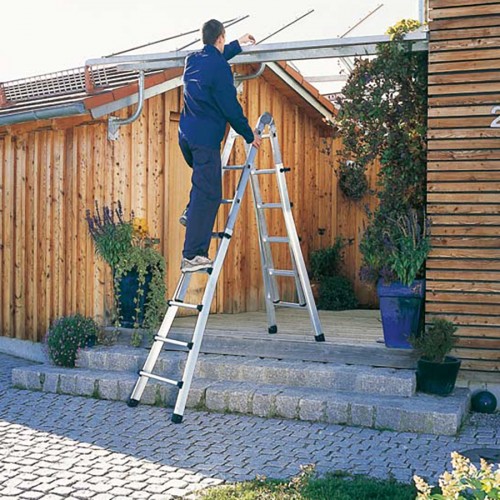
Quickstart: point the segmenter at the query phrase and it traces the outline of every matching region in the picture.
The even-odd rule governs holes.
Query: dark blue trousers
[[[192,186],[188,206],[186,232],[183,253],[184,258],[191,259],[198,255],[208,256],[208,252],[215,220],[222,198],[221,169],[221,159],[220,150],[198,145],[189,144],[182,134],[179,138],[179,146],[187,163],[192,169]]]

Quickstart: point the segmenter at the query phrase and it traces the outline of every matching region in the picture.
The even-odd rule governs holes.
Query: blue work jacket
[[[220,150],[220,145],[225,133],[227,122],[231,125],[236,132],[244,137],[247,143],[253,142],[254,134],[237,99],[237,95],[230,66],[227,61],[241,52],[240,43],[236,40],[225,46],[223,55],[215,46],[205,45],[202,50],[189,54],[186,59],[183,78],[184,88],[184,104],[180,119],[179,129],[180,135],[185,137],[189,144],[204,146]]]

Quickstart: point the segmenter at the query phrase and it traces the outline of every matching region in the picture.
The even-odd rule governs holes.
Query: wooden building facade
[[[432,251],[427,263],[427,291],[426,312],[428,322],[437,316],[447,318],[459,325],[457,354],[462,360],[462,369],[496,372],[496,382],[500,368],[500,73],[500,2],[495,0],[430,0],[428,171],[428,211],[432,220]]]
[[[184,230],[177,221],[188,199],[190,173],[177,146],[177,132],[182,96],[178,73],[171,70],[147,78],[146,87],[150,93],[139,120],[121,128],[119,141],[107,141],[107,114],[96,119],[96,110],[117,108],[121,117],[129,116],[134,110],[121,104],[137,91],[135,85],[129,85],[85,99],[86,113],[71,117],[29,121],[0,127],[0,273],[2,280],[0,291],[0,330],[2,335],[40,341],[52,319],[79,311],[106,324],[113,306],[111,273],[107,265],[96,257],[84,214],[97,201],[102,206],[121,201],[126,212],[146,219],[152,236],[159,237],[167,265],[167,288],[170,295],[178,278]],[[358,247],[365,220],[363,205],[350,202],[340,193],[334,171],[342,145],[333,127],[324,120],[334,112],[333,106],[288,65],[271,63],[260,78],[244,82],[240,100],[252,126],[263,111],[271,111],[276,122],[285,164],[292,169],[287,177],[296,223],[306,261],[311,251],[332,244],[338,235],[350,241],[345,253],[345,271],[354,283],[360,302],[374,303],[374,291],[359,282],[358,274],[361,258]],[[251,196],[247,192],[217,290],[213,310],[219,312],[255,311],[263,308],[262,281],[258,244]],[[283,234],[283,222],[273,213],[268,221],[272,234]],[[264,167],[271,164],[270,145],[265,144],[259,154],[259,164]],[[224,191],[229,198],[237,178],[230,173],[225,176]],[[276,200],[277,191],[273,185],[267,184],[262,187],[265,200]],[[284,247],[277,254],[277,265],[286,266],[289,256]],[[244,143],[238,143],[235,161],[242,159]],[[284,284],[285,298],[291,299],[291,284]],[[375,166],[369,176],[373,188],[376,178]]]

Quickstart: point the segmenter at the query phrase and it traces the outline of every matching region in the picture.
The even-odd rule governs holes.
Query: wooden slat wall
[[[148,221],[151,233],[161,238],[161,251],[166,256],[168,293],[172,294],[178,275],[184,230],[177,221],[187,201],[190,184],[190,174],[177,145],[177,130],[181,101],[180,88],[147,100],[140,120],[120,129],[120,139],[114,143],[106,140],[106,121],[93,121],[88,117],[70,118],[23,124],[0,128],[0,273],[2,280],[0,291],[0,334],[24,339],[41,340],[51,319],[77,311],[108,323],[113,304],[111,274],[108,266],[95,257],[85,218],[85,210],[98,200],[101,205],[121,200],[127,212],[131,210]],[[275,116],[285,163],[293,169],[288,175],[289,189],[306,260],[311,250],[331,245],[338,234],[347,237],[352,243],[346,250],[347,273],[353,279],[359,298],[366,303],[374,303],[374,292],[358,281],[359,256],[358,245],[363,227],[363,206],[347,203],[338,189],[334,169],[341,144],[321,122],[316,114],[291,91],[283,93],[283,85],[277,89],[272,75],[245,83],[241,101],[252,125],[265,109]],[[220,312],[254,311],[263,308],[262,279],[253,206],[248,192],[216,294],[213,310]],[[277,214],[271,214],[268,222],[272,233],[283,234],[283,225]],[[262,166],[271,165],[270,148],[267,143],[258,157]],[[276,266],[288,265],[289,256],[283,247],[276,252]],[[262,184],[264,199],[275,199],[277,192],[271,184]],[[234,191],[236,177],[229,175],[223,180],[227,194]],[[292,299],[291,283],[284,287],[284,299]],[[237,148],[235,161],[244,154],[241,143]],[[119,113],[123,118],[133,111],[128,108]],[[372,184],[376,178],[375,169],[370,173]],[[201,293],[201,276],[196,293]]]
[[[430,0],[430,19],[428,166],[428,211],[432,219],[432,251],[427,263],[427,299],[426,308],[427,322],[438,316],[453,320],[458,326],[459,346],[455,353],[463,359],[462,367],[469,370],[500,371],[500,128],[491,128],[493,120],[492,107],[500,105],[500,0]]]

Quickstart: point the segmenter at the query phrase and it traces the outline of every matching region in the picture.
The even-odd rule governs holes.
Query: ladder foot
[[[132,407],[137,407],[139,403],[139,400],[134,399],[130,398],[127,401],[127,406]]]
[[[321,335],[316,335],[315,337],[315,341],[319,342],[323,342],[325,341],[325,337],[324,334],[319,334]]]
[[[268,333],[271,334],[276,334],[278,330],[277,326],[275,325],[268,327]]]
[[[183,419],[183,416],[178,414],[173,413],[171,419],[172,422],[175,423],[181,423]]]

